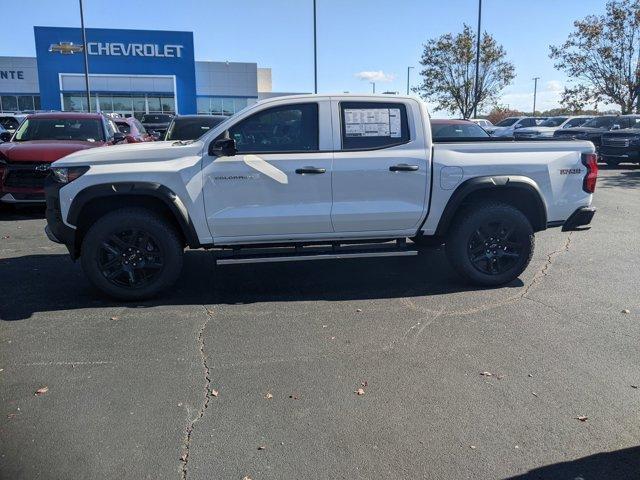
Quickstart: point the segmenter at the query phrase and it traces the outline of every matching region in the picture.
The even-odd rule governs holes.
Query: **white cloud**
[[[563,91],[564,87],[563,83],[557,80],[551,80],[546,83],[546,90],[550,92],[558,93]]]
[[[381,70],[377,71],[362,71],[354,75],[361,80],[364,80],[372,82],[391,82],[395,80],[396,76],[395,74],[386,73]]]

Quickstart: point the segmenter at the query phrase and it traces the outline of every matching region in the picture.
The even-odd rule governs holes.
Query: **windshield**
[[[557,127],[559,126],[566,121],[568,117],[552,117],[545,120],[538,125],[538,126],[545,127]]]
[[[46,118],[29,118],[24,121],[16,132],[13,141],[48,140],[74,140],[94,142],[99,141],[104,141],[104,135],[102,126],[102,122],[98,119],[82,119],[68,118],[64,119]]]
[[[168,123],[170,122],[172,118],[170,115],[158,114],[147,114],[142,116],[142,120],[141,121],[145,123]]]
[[[597,117],[590,120],[583,125],[584,127],[593,128],[611,128],[618,117]]]
[[[432,134],[434,141],[445,139],[460,138],[484,138],[489,137],[489,134],[482,128],[474,123],[468,122],[470,123],[450,124],[442,124],[432,123]]]
[[[126,122],[115,122],[120,133],[122,133],[126,135],[131,133],[131,129],[130,125]]]
[[[502,127],[506,127],[511,126],[517,122],[520,119],[511,117],[512,118],[507,118],[495,124],[495,126]]]
[[[217,118],[205,117],[200,117],[202,118],[175,119],[168,131],[165,140],[194,140],[199,138],[210,130],[210,129],[226,120],[226,117]]]
[[[0,125],[6,129],[16,130],[19,125],[19,121],[16,118],[12,117],[0,117]]]

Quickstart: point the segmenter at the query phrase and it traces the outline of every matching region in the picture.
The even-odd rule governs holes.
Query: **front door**
[[[237,155],[224,157],[205,157],[203,166],[204,198],[208,224],[215,242],[240,243],[250,241],[266,241],[332,232],[331,219],[331,174],[333,154],[331,150],[331,130],[320,126],[319,116],[330,119],[330,105],[328,101],[293,103],[264,109],[241,119],[228,129],[228,135],[236,141]]]
[[[419,104],[413,101],[391,102],[367,101],[333,102],[335,149],[333,171],[333,200],[332,223],[336,233],[384,232],[417,231],[424,212],[429,176],[426,147]]]

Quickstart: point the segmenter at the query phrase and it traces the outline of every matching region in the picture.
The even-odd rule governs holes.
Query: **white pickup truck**
[[[469,138],[445,138],[433,143],[426,104],[411,96],[306,95],[269,99],[246,108],[195,141],[157,142],[87,150],[70,155],[54,163],[47,182],[47,234],[51,240],[65,244],[74,260],[79,257],[86,275],[97,288],[118,299],[148,298],[173,284],[180,274],[184,247],[214,249],[217,264],[417,255],[420,246],[445,243],[449,260],[460,275],[470,282],[490,287],[513,281],[527,266],[534,250],[534,233],[552,226],[572,230],[590,223],[596,209],[590,207],[597,176],[596,154],[590,141],[509,142]]]

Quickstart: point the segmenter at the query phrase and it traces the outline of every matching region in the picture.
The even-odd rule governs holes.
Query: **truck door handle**
[[[402,171],[418,171],[420,166],[416,165],[402,164],[398,164],[389,167],[389,170],[393,172]]]
[[[296,175],[297,174],[322,174],[326,172],[326,168],[319,168],[310,166],[306,166],[306,167],[299,168],[295,170]]]

